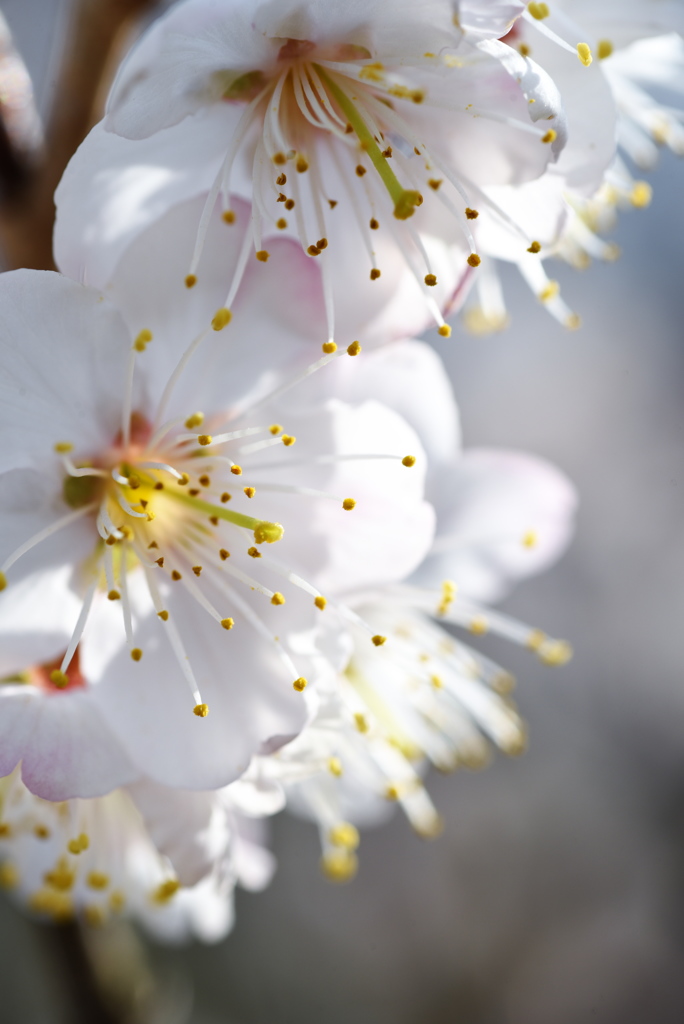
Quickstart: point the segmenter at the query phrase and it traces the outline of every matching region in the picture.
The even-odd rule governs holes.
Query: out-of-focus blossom
[[[389,398],[388,369],[392,366],[391,401],[417,431],[429,460],[427,492],[438,514],[435,543],[420,567],[404,583],[347,594],[346,604],[358,618],[352,629],[353,650],[343,673],[319,689],[317,714],[297,739],[268,758],[256,758],[249,776],[272,788],[284,783],[291,804],[318,822],[323,850],[323,869],[332,878],[343,881],[355,872],[359,825],[382,819],[394,803],[399,801],[417,832],[428,837],[438,834],[442,822],[421,782],[428,762],[447,772],[461,765],[476,767],[487,761],[490,742],[510,755],[525,748],[525,727],[508,695],[515,681],[507,671],[444,626],[455,626],[476,636],[491,632],[530,649],[548,665],[562,665],[571,656],[569,646],[488,607],[516,580],[545,569],[562,554],[570,538],[577,497],[566,477],[547,462],[515,451],[460,449],[456,410],[438,357],[422,344],[409,341],[370,355],[363,366],[366,388],[379,388],[379,398]],[[421,403],[413,382],[422,379]],[[364,385],[356,378],[355,391]]]
[[[337,665],[340,629],[319,608],[325,592],[401,579],[421,561],[432,539],[434,513],[422,499],[424,463],[415,433],[395,412],[376,401],[351,403],[326,397],[324,364],[350,355],[332,351],[285,377],[268,370],[288,356],[288,325],[273,328],[266,303],[249,305],[242,322],[220,307],[212,320],[175,302],[189,293],[172,293],[131,256],[125,271],[136,274],[116,290],[129,325],[101,293],[49,273],[18,271],[0,278],[5,328],[0,346],[2,414],[0,595],[2,736],[0,769],[5,775],[22,759],[32,791],[51,799],[99,795],[141,773],[166,785],[205,789],[224,785],[240,775],[265,743],[272,749],[298,733],[308,714],[301,694],[308,676],[326,672],[320,646]],[[26,664],[49,666],[27,683],[13,678]],[[293,385],[309,377],[308,400],[301,402]],[[409,453],[419,461],[410,472],[400,464]],[[295,359],[299,336],[289,353]]]
[[[57,256],[64,270],[75,276],[68,254],[70,238],[110,239],[115,249],[172,204],[205,193],[207,202],[184,273],[189,287],[197,280],[207,221],[218,198],[227,221],[232,221],[234,194],[253,202],[245,259],[267,259],[274,234],[291,235],[321,268],[326,298],[327,336],[344,338],[355,303],[362,303],[371,332],[396,337],[415,333],[433,318],[447,335],[441,309],[454,303],[480,260],[473,231],[488,187],[516,185],[538,178],[563,147],[566,132],[557,88],[542,68],[504,46],[489,53],[490,40],[508,31],[522,4],[385,3],[341,4],[325,0],[280,3],[185,0],[156,21],[121,66],[109,100],[107,115],[74,157],[58,192]],[[230,306],[240,283],[242,263],[227,280],[224,305]],[[85,267],[90,283],[107,283],[89,268]],[[519,238],[521,254],[534,238]]]
[[[62,922],[76,916],[95,927],[121,915],[132,917],[163,941],[174,942],[193,937],[215,942],[228,932],[233,922],[233,891],[236,884],[252,890],[262,889],[270,880],[275,865],[272,856],[263,844],[263,823],[235,812],[229,788],[213,792],[185,792],[142,781],[99,798],[50,802],[37,798],[24,786],[17,771],[0,781],[0,884],[38,916]]]
[[[464,307],[464,323],[477,334],[505,328],[508,318],[496,264],[499,258],[514,262],[533,293],[557,320],[570,328],[578,326],[581,318],[562,301],[558,282],[548,276],[544,264],[549,256],[563,259],[582,270],[594,259],[615,260],[620,249],[600,236],[614,227],[617,209],[647,207],[651,199],[649,183],[636,179],[615,147],[641,170],[654,166],[659,146],[666,145],[677,154],[684,154],[684,112],[653,96],[652,89],[681,94],[684,72],[684,14],[681,4],[658,0],[647,3],[590,3],[583,0],[565,0],[561,3],[529,5],[525,18],[517,20],[504,42],[524,55],[532,55],[558,82],[568,119],[569,141],[560,158],[533,187],[502,191],[497,200],[510,211],[513,220],[537,215],[549,199],[560,203],[555,236],[549,236],[534,259],[522,260],[502,242],[502,232],[480,232],[482,267]],[[594,59],[588,77],[570,82],[566,75],[575,71],[573,40],[586,39]],[[547,208],[543,217],[548,228],[555,223]]]

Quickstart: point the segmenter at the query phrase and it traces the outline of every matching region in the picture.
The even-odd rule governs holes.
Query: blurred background
[[[527,449],[549,458],[567,472],[579,488],[581,504],[576,541],[558,568],[521,586],[505,603],[505,611],[574,643],[575,657],[565,669],[549,670],[516,648],[491,640],[488,649],[519,677],[518,702],[531,727],[530,751],[516,761],[499,757],[483,772],[432,777],[429,788],[447,823],[441,839],[428,843],[417,838],[401,817],[362,836],[360,873],[352,885],[333,887],[320,876],[315,828],[283,815],[274,821],[273,840],[280,867],[270,888],[260,896],[237,892],[237,927],[217,947],[149,948],[152,964],[174,997],[159,1024],[405,1024],[680,1024],[684,1016],[684,405],[684,239],[683,166],[667,153],[649,179],[655,191],[650,209],[623,215],[615,235],[623,258],[581,273],[557,266],[565,298],[583,317],[583,329],[570,334],[548,316],[513,272],[504,275],[512,326],[503,334],[474,339],[457,326],[450,339],[430,338],[445,361],[462,411],[465,443]],[[60,1002],[60,972],[40,931],[3,899],[0,903],[0,1018],[4,1024],[60,1024],[68,1019]],[[68,0],[4,0],[1,6],[34,79],[40,105],[49,104]]]

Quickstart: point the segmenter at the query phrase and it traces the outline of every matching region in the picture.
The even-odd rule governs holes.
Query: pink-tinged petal
[[[307,716],[304,698],[292,688],[294,680],[276,655],[276,646],[257,633],[231,599],[208,586],[203,589],[222,613],[234,619],[234,628],[227,630],[209,616],[178,583],[168,584],[173,591],[165,594],[170,620],[177,626],[209,714],[204,719],[193,714],[193,696],[164,631],[167,627],[154,613],[140,616],[147,603],[140,573],[130,575],[129,585],[136,616],[134,639],[144,656],[136,663],[120,642],[121,622],[110,602],[100,601],[93,611],[89,631],[81,646],[82,673],[93,683],[93,694],[100,710],[141,773],[162,784],[197,789],[222,787],[241,775],[263,744],[277,737],[280,745],[301,730]],[[280,632],[284,641],[295,622],[313,620],[314,607],[311,598],[288,592],[286,605],[275,609],[264,595],[252,594],[243,584],[229,579],[238,595],[251,606],[273,636]]]
[[[231,836],[227,815],[216,793],[206,792],[193,792],[177,789],[171,789],[148,780],[141,780],[130,785],[128,791],[143,817],[146,829],[158,850],[169,858],[182,885],[193,886],[212,871],[215,866],[228,852]]]
[[[34,794],[50,801],[79,797],[93,797],[102,795],[121,785],[131,782],[137,776],[137,771],[116,741],[90,698],[90,694],[84,691],[47,695],[32,686],[5,685],[0,688],[0,775],[8,774],[21,760],[23,782]]]
[[[415,576],[416,583],[435,586],[446,578],[453,580],[464,597],[487,601],[500,597],[516,579],[542,571],[557,560],[566,548],[572,536],[577,499],[575,490],[565,475],[545,460],[514,451],[475,449],[468,451],[445,477],[443,493],[438,504],[438,534],[433,551]]]
[[[2,411],[0,471],[43,463],[53,455],[56,442],[87,443],[96,447],[110,442],[120,426],[121,394],[130,339],[119,314],[97,291],[83,287],[54,273],[19,269],[0,276],[0,302],[3,312],[3,330],[0,339],[0,407]]]

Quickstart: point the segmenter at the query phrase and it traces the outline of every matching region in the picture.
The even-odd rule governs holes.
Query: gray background
[[[548,457],[570,474],[582,495],[577,540],[558,568],[523,585],[503,606],[512,614],[574,642],[576,657],[564,670],[546,670],[524,653],[490,640],[490,649],[519,676],[518,701],[531,727],[531,750],[520,760],[499,759],[483,773],[431,778],[430,789],[447,822],[444,835],[434,844],[418,840],[401,818],[363,835],[360,875],[349,887],[333,888],[319,876],[317,839],[312,827],[283,816],[275,821],[274,840],[280,868],[270,889],[260,895],[237,894],[237,929],[219,946],[149,950],[163,978],[194,990],[193,1024],[614,1024],[673,1023],[684,1020],[684,685],[682,646],[684,594],[684,404],[680,393],[684,384],[683,166],[667,154],[653,176],[653,206],[624,215],[615,236],[625,255],[614,265],[596,265],[582,274],[558,267],[567,300],[583,314],[584,329],[570,334],[555,324],[511,272],[505,276],[513,326],[502,335],[475,339],[456,329],[451,339],[434,341],[448,367],[463,415],[466,443],[520,447]],[[0,903],[0,1019],[7,1024],[61,1021],[56,978],[38,931],[4,901]],[[46,103],[50,96],[52,40],[59,39],[66,2],[15,0],[2,4]]]

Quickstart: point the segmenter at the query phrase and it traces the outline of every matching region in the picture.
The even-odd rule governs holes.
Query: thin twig
[[[10,148],[0,146],[0,183],[4,186],[0,207],[0,240],[6,267],[53,268],[52,235],[55,214],[53,196],[68,161],[93,124],[102,116],[101,105],[128,33],[135,19],[156,5],[157,0],[75,0],[41,158],[34,166],[20,164],[18,179],[11,190],[6,187],[15,174],[16,150],[0,107],[0,116]]]

